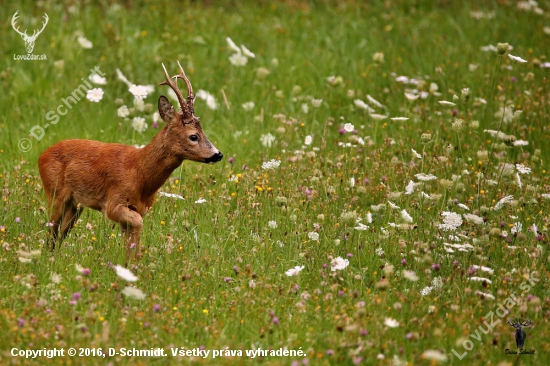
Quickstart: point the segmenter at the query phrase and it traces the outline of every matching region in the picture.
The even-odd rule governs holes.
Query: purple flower
[[[346,131],[344,128],[340,128],[342,129],[339,129],[338,133],[342,135],[343,135],[347,132]]]
[[[90,276],[91,271],[90,270],[89,268],[84,268],[81,272],[81,274],[86,276]]]
[[[360,335],[363,336],[369,335],[368,334],[368,330],[362,329],[360,331]]]
[[[476,273],[477,272],[476,268],[472,267],[470,267],[468,271],[470,275],[472,275]]]
[[[501,221],[500,224],[501,227],[504,227],[505,226],[505,222]]]
[[[237,266],[233,266],[233,270],[237,276],[239,274],[239,270]]]
[[[349,258],[353,257],[353,254],[351,253],[347,253],[347,257]]]
[[[224,280],[227,284],[228,283],[231,281],[231,278],[229,277],[225,277]]]
[[[326,351],[326,355],[333,355],[334,354],[334,350],[330,349]]]
[[[25,319],[21,318],[19,318],[18,321],[18,325],[19,327],[23,327],[24,326],[26,322]]]
[[[458,267],[459,265],[459,263],[456,259],[453,263],[454,268],[455,267]]]
[[[158,123],[156,121],[152,123],[152,128],[156,128],[155,129],[159,127]]]
[[[228,162],[232,164],[234,161],[234,157],[229,157],[228,160]]]
[[[385,175],[383,176],[379,179],[383,182],[384,182],[388,179],[387,178]]]
[[[80,292],[76,292],[72,295],[72,299],[77,301],[81,299],[81,294]]]
[[[19,223],[20,221],[20,217],[16,217],[15,220],[16,223]]]
[[[457,110],[455,109],[452,110],[452,115],[453,117],[457,115]]]
[[[365,178],[363,182],[364,182],[365,185],[368,185],[370,182],[371,181],[367,178]]]
[[[345,292],[341,290],[338,292],[338,296],[344,296],[345,294]]]
[[[278,325],[279,324],[279,320],[278,317],[274,316],[276,317],[273,317],[272,321],[274,325]]]
[[[77,301],[73,300],[70,300],[69,303],[69,305],[74,306],[77,304]]]
[[[325,263],[323,263],[322,266],[322,268],[326,268],[329,266]]]
[[[407,264],[407,262],[405,258],[404,257],[401,261],[401,264],[404,266],[408,265]]]
[[[441,269],[441,265],[438,263],[434,264],[432,264],[431,268],[436,271],[439,271]]]
[[[159,312],[161,308],[161,305],[159,304],[155,304],[153,307],[153,311],[155,312]]]

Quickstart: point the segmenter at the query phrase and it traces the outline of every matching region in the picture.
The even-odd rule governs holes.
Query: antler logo
[[[514,320],[508,320],[507,323],[512,326],[516,329],[515,338],[517,346],[518,349],[522,350],[527,336],[525,331],[521,327],[526,327],[532,324],[532,321],[528,319],[525,321],[521,321],[521,319],[516,319]]]
[[[43,24],[42,29],[38,30],[34,30],[33,34],[31,36],[27,35],[27,29],[23,32],[19,31],[19,26],[16,26],[16,21],[18,17],[18,11],[12,16],[12,23],[11,21],[12,26],[17,33],[20,34],[24,41],[26,49],[28,54],[32,54],[35,44],[37,38],[45,28],[47,24],[49,19],[47,14],[45,13],[44,17],[45,21]]]

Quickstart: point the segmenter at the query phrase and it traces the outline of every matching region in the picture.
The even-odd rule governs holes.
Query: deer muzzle
[[[205,158],[205,163],[214,163],[218,162],[223,159],[223,154],[219,151],[210,157],[206,159]]]

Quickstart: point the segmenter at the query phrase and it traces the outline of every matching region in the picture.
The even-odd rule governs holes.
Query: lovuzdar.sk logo
[[[507,323],[516,329],[515,336],[516,344],[519,351],[517,351],[506,349],[506,354],[535,354],[535,350],[523,350],[525,342],[527,335],[523,327],[529,327],[533,322],[529,319],[523,321],[520,319],[516,319],[514,320],[508,320]]]
[[[47,59],[46,55],[36,55],[32,54],[35,44],[37,38],[43,31],[48,23],[49,19],[46,13],[44,15],[44,22],[42,22],[42,28],[39,30],[34,30],[32,35],[28,35],[26,30],[22,32],[19,29],[19,27],[16,23],[18,16],[18,11],[16,11],[12,18],[11,24],[13,28],[22,38],[24,42],[27,53],[26,55],[14,55],[14,60],[45,60]]]

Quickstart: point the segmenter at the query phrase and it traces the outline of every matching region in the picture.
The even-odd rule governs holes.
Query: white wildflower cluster
[[[435,278],[434,278],[431,283],[431,286],[427,286],[422,289],[421,291],[421,295],[423,296],[427,296],[434,290],[440,289],[443,285],[443,282],[441,277],[439,276]]]
[[[214,96],[210,93],[204,90],[198,90],[196,94],[196,97],[205,101],[208,108],[212,110],[216,110],[218,108],[218,104]]]
[[[260,137],[260,141],[264,147],[271,147],[273,143],[275,140],[275,136],[274,136],[270,133],[266,133],[268,134],[262,134]]]
[[[436,180],[437,178],[435,175],[431,174],[417,173],[419,174],[415,174],[415,176],[418,180],[423,181],[427,181]]]
[[[306,267],[302,266],[297,266],[295,267],[290,269],[285,272],[286,275],[289,276],[296,276]]]
[[[336,257],[338,258],[334,258],[331,262],[331,271],[343,270],[344,269],[349,265],[349,260],[341,258],[342,257]]]
[[[464,219],[473,223],[477,225],[480,225],[484,223],[484,219],[483,218],[476,215],[474,214],[468,213],[463,215]]]
[[[130,270],[119,265],[112,266],[118,277],[125,281],[130,282],[136,282],[139,278],[133,274]],[[140,289],[133,287],[127,286],[122,290],[122,294],[129,298],[133,299],[142,300],[146,298],[146,296]]]
[[[511,202],[514,198],[512,195],[508,195],[510,196],[507,196],[498,201],[496,205],[494,206],[493,210],[496,211],[500,210],[504,205]]]
[[[262,167],[265,170],[273,170],[279,167],[281,162],[281,161],[274,159],[271,160],[266,162],[263,162]]]
[[[461,215],[453,212],[442,212],[443,220],[443,224],[439,224],[438,226],[441,230],[446,231],[455,231],[458,227],[462,225],[463,221]]]
[[[248,63],[248,58],[255,58],[255,54],[248,50],[243,44],[240,48],[227,36],[226,41],[230,49],[235,52],[229,57],[229,61],[235,66],[244,66]]]

